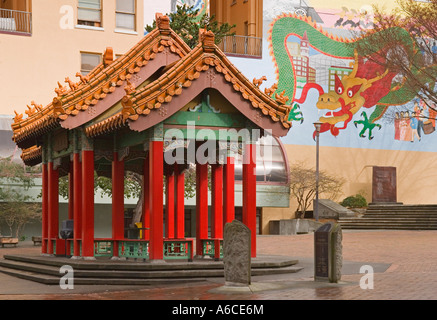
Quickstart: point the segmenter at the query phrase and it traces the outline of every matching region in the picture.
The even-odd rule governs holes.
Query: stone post
[[[325,224],[318,229],[316,231],[314,235],[314,277],[316,281],[328,281],[332,283],[336,283],[340,281],[341,277],[342,259],[342,231],[340,225],[331,222]]]
[[[239,221],[235,220],[234,221],[225,225],[224,234],[224,243],[223,248],[224,252],[223,263],[224,261],[225,284],[227,286],[249,286],[251,283],[251,231],[246,225]]]

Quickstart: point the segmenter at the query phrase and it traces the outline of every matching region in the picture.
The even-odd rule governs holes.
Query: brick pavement
[[[343,274],[341,283],[333,284],[315,283],[308,271],[289,275],[253,278],[255,292],[233,294],[219,291],[223,284],[222,279],[213,279],[204,283],[127,288],[79,288],[69,292],[63,292],[58,289],[26,281],[27,289],[9,295],[4,291],[0,296],[0,300],[11,299],[87,300],[91,299],[98,300],[225,300],[330,300],[389,300],[394,299],[433,300],[437,299],[437,231],[343,231],[343,258],[345,262],[355,262],[359,264],[387,264],[388,268],[374,274],[374,289],[361,290],[359,283],[365,273]],[[307,262],[313,258],[313,234],[290,236],[259,236],[257,242],[257,254],[282,255],[295,257]],[[19,249],[0,249],[0,257],[4,254],[21,253]],[[34,252],[39,248],[25,247],[21,251]],[[9,283],[18,283],[18,279],[12,281],[9,276]],[[30,290],[33,286],[38,293]]]

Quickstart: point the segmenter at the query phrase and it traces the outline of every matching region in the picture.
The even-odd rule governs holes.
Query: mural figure
[[[400,113],[398,112],[395,113],[394,126],[395,132],[394,139],[400,141],[400,121],[401,121],[400,117]]]
[[[412,132],[412,138],[411,142],[414,142],[416,136],[418,140],[421,141],[420,130],[419,132],[420,127],[419,122],[423,122],[418,120],[418,118],[415,111],[414,113],[413,111],[410,121],[410,125]]]
[[[412,129],[410,123],[410,119],[409,112],[407,111],[405,112],[401,111],[400,114],[400,140],[403,141],[412,141]]]

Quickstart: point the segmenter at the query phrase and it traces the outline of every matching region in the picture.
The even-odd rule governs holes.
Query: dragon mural
[[[316,90],[319,96],[316,106],[320,112],[326,112],[318,120],[323,123],[321,132],[329,132],[334,136],[338,136],[340,132],[348,127],[355,114],[361,115],[362,119],[353,122],[356,127],[364,126],[358,136],[373,139],[372,131],[375,127],[381,129],[381,125],[376,123],[384,114],[389,106],[402,105],[414,99],[417,95],[393,80],[397,74],[384,69],[377,59],[366,59],[357,54],[357,45],[369,38],[363,38],[351,40],[329,34],[309,18],[290,14],[283,14],[271,22],[269,34],[269,49],[275,65],[278,84],[277,92],[282,92],[289,97],[294,110],[301,104],[305,102],[309,91]],[[350,62],[350,73],[341,76],[334,74],[334,88],[326,93],[324,88],[315,81],[308,81],[302,88],[300,97],[296,97],[298,76],[287,46],[287,39],[292,36],[302,40],[307,38],[312,50],[324,54],[325,56]],[[407,30],[400,28],[394,30],[405,46],[409,48],[414,47],[414,42]],[[385,52],[385,48],[374,48],[379,52]],[[370,116],[365,112],[372,109]],[[376,34],[370,34],[365,37],[371,37]],[[417,73],[421,70],[411,70]]]

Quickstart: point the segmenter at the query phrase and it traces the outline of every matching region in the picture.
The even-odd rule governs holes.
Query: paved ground
[[[343,255],[344,263],[342,281],[338,284],[332,284],[313,282],[313,234],[290,236],[259,236],[257,242],[258,255],[283,255],[297,258],[304,269],[296,274],[254,277],[251,291],[245,292],[223,290],[223,279],[212,279],[205,282],[188,284],[133,287],[119,286],[75,286],[74,290],[65,291],[56,286],[48,286],[11,277],[0,273],[0,300],[179,300],[292,300],[296,299],[305,300],[437,300],[437,231],[343,231]],[[0,248],[0,258],[5,254],[22,254],[39,252],[40,248],[27,243],[20,243],[18,248]],[[362,289],[359,284],[370,285],[371,275],[360,268],[369,264],[373,269],[373,289]]]

